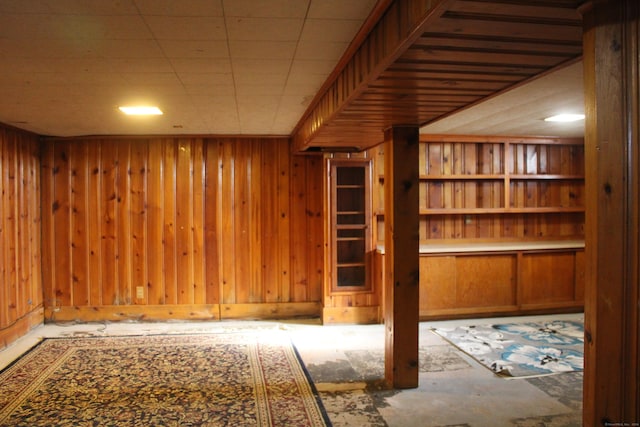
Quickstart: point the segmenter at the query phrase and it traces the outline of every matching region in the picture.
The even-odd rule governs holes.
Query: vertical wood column
[[[385,183],[384,187],[385,209],[385,269],[386,273],[384,288],[385,356],[385,378],[388,385],[394,388],[414,388],[418,386],[418,336],[419,302],[419,178],[418,166],[419,152],[419,129],[415,127],[393,127],[385,132]]]
[[[583,426],[630,425],[640,422],[639,333],[639,232],[640,188],[639,165],[640,151],[638,134],[639,126],[639,16],[640,4],[635,0],[605,0],[595,2],[585,14],[584,63],[586,119],[585,140],[586,170],[586,221],[585,360]]]

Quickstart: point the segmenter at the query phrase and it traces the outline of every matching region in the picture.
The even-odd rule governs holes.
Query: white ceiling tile
[[[223,17],[222,0],[182,0],[178,1],[174,0],[134,0],[135,4],[142,14],[149,15],[178,16],[197,16],[201,17],[206,16],[219,17]]]
[[[243,74],[250,74],[258,76],[264,74],[278,74],[285,75],[289,72],[291,61],[287,60],[267,59],[233,59],[232,64],[234,73]]]
[[[292,59],[297,45],[296,41],[259,41],[254,40],[250,41],[242,40],[229,40],[229,48],[231,57],[235,59]]]
[[[311,96],[315,95],[321,86],[324,82],[324,79],[318,79],[312,80],[310,79],[306,82],[299,83],[288,81],[284,88],[283,95]]]
[[[6,14],[0,16],[0,37],[11,39],[44,39],[49,40],[61,39],[68,40],[72,43],[77,40],[110,38],[121,39],[149,38],[149,31],[140,16],[134,15],[112,16],[76,15],[24,15]]]
[[[164,54],[157,42],[150,39],[131,39],[129,40],[89,40],[90,43],[85,43],[85,51],[83,56],[88,57],[111,58],[139,58],[164,57]]]
[[[307,12],[309,0],[271,0],[267,1],[261,0],[223,0],[225,16],[234,17],[258,17],[281,18],[304,18]]]
[[[226,84],[204,83],[184,83],[183,87],[184,86],[186,93],[192,96],[200,96],[198,95],[206,96],[208,95],[213,96],[235,96],[236,91],[233,85]]]
[[[227,74],[231,74],[231,61],[228,59],[213,59],[191,58],[171,58],[171,63],[174,69],[178,74],[183,73],[190,73],[199,74],[204,73]]]
[[[66,15],[132,15],[139,13],[133,1],[129,0],[113,1],[79,0],[47,0],[46,2],[51,13]],[[31,0],[22,2],[27,3],[29,9]]]
[[[234,73],[234,79],[236,86],[245,85],[254,85],[259,82],[260,84],[267,85],[272,85],[280,87],[284,87],[286,83],[287,76],[280,74],[260,74],[259,77],[252,73],[248,73],[242,74],[238,73]]]
[[[305,22],[301,38],[301,40],[307,41],[342,42],[349,43],[354,37],[361,25],[360,21],[348,20],[331,20],[309,19]]]
[[[155,38],[162,40],[226,40],[226,35],[224,19],[220,17],[194,17],[172,16],[146,16],[145,20],[152,32]]]
[[[333,60],[337,63],[339,59],[349,44],[345,42],[330,42],[310,40],[301,40],[298,45],[295,57],[296,59],[313,60]]]
[[[226,19],[227,32],[230,40],[249,40],[272,41],[298,41],[303,24],[303,19],[279,18],[272,19],[264,18],[239,18],[231,17]]]
[[[132,58],[125,58],[121,59],[117,58],[109,61],[108,60],[106,65],[111,68],[111,70],[119,72],[125,71],[138,73],[143,72],[168,72],[173,71],[173,67],[169,61],[163,58],[148,58],[144,59]]]
[[[229,52],[228,45],[226,40],[158,40],[158,43],[167,57],[172,58],[229,58]]]
[[[178,77],[183,84],[188,85],[216,85],[220,86],[225,85],[233,87],[233,75],[230,73],[194,73],[184,72],[178,74]]]
[[[280,96],[268,96],[254,95],[250,95],[245,97],[238,101],[238,108],[239,112],[256,111],[260,110],[265,111],[271,110],[274,114],[280,102]]]
[[[150,85],[161,85],[166,86],[170,85],[179,86],[181,83],[176,74],[172,72],[163,73],[149,72],[144,72],[142,73],[122,73],[122,76],[125,83],[131,85],[139,85],[143,86]]]
[[[238,85],[236,88],[236,93],[239,97],[252,96],[261,96],[265,95],[269,96],[276,95],[282,95],[285,86],[280,86],[269,84],[245,84],[243,85]]]
[[[333,19],[354,19],[362,21],[367,17],[375,5],[378,0],[312,0],[310,5],[308,18]]]
[[[337,61],[335,60],[307,60],[297,59],[292,62],[290,73],[292,75],[300,74],[303,75],[310,75],[308,74],[317,75],[328,76],[332,72],[336,65]]]
[[[25,0],[2,0],[0,3],[0,14],[2,15],[19,13],[40,14],[48,14],[52,12],[50,7],[48,4],[50,0],[32,0],[27,3]]]

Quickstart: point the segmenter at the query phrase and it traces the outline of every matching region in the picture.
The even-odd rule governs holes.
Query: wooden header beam
[[[414,42],[422,35],[423,28],[430,18],[437,17],[443,10],[442,5],[446,4],[448,0],[409,0],[403,1],[395,0],[388,8],[371,31],[322,95],[312,105],[294,131],[293,136],[294,151],[304,151],[307,145],[320,129],[330,123],[349,103],[355,99]],[[382,129],[379,129],[379,138],[381,143],[383,136]],[[377,19],[377,15],[370,18]]]

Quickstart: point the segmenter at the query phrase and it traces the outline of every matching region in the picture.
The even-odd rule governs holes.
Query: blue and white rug
[[[562,320],[558,321],[473,325],[454,328],[436,328],[432,330],[500,376],[513,378],[518,377],[522,378],[556,374],[565,372],[582,371],[584,362],[584,331],[582,322]]]

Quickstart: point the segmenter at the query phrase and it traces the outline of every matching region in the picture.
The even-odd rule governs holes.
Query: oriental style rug
[[[584,354],[583,323],[574,321],[551,321],[543,322],[473,325],[454,328],[436,328],[432,330],[500,376],[510,378],[523,378],[557,374],[565,372],[582,371]]]
[[[46,339],[20,359],[0,373],[0,426],[260,426],[330,426],[329,421],[315,389],[295,349],[287,337],[277,333],[249,334],[220,334],[109,337]]]

